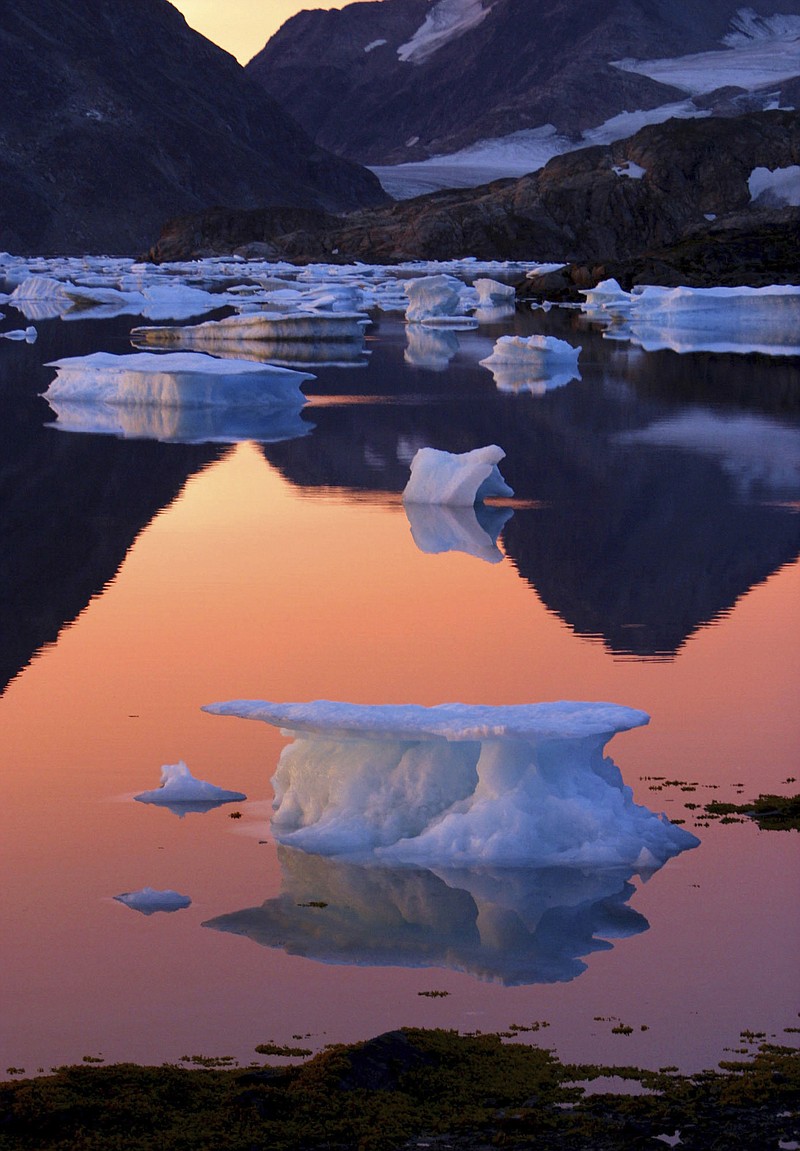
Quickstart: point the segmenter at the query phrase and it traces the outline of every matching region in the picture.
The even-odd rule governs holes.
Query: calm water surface
[[[800,383],[795,359],[641,351],[603,339],[573,312],[554,309],[409,347],[401,319],[376,317],[362,363],[314,369],[302,418],[308,434],[284,442],[190,445],[56,430],[41,393],[53,376],[45,360],[100,350],[127,351],[130,320],[40,323],[35,346],[0,341],[0,683],[3,971],[0,1064],[35,1070],[84,1057],[160,1062],[198,1053],[253,1058],[255,1044],[274,1041],[313,1048],[418,1023],[481,1031],[547,1022],[536,1036],[566,1058],[696,1068],[714,1065],[748,1028],[789,1040],[798,1022],[800,835],[698,820],[704,803],[798,790],[800,582]],[[209,716],[200,705],[235,698],[498,704],[564,699],[613,701],[648,711],[650,726],[614,737],[608,750],[640,803],[684,821],[702,840],[649,877],[539,872],[449,877],[429,871],[376,871],[278,847],[270,836],[271,778],[287,738],[265,725]],[[516,493],[490,563],[460,551],[427,555],[416,544],[400,499],[414,451],[423,444],[460,452],[494,441],[508,453],[501,469]],[[539,395],[501,392],[479,360],[507,331],[551,333],[582,345],[581,379]],[[132,799],[159,783],[160,767],[181,758],[198,777],[247,794],[247,802],[182,817]],[[144,916],[112,898],[148,886],[191,896],[186,910]],[[10,310],[4,327],[24,326]]]

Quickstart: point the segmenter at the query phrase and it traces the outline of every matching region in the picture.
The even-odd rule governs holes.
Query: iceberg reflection
[[[328,963],[368,966],[445,967],[470,973],[481,979],[511,985],[570,981],[587,968],[581,956],[613,947],[609,941],[647,931],[649,922],[627,904],[635,890],[629,872],[580,870],[571,868],[429,869],[366,866],[313,855],[283,846],[278,848],[282,877],[282,893],[259,906],[212,918],[202,926],[248,937],[258,944]]]
[[[404,503],[404,509],[409,522],[413,539],[420,551],[429,554],[438,554],[451,551],[459,551],[491,563],[500,563],[504,556],[495,543],[504,525],[513,514],[513,509],[492,507],[479,503],[470,507],[449,505]]]

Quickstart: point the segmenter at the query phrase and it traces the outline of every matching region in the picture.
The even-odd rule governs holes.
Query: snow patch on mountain
[[[795,39],[800,35],[800,15],[777,14],[770,16],[759,16],[750,7],[739,10],[730,22],[734,30],[723,38],[723,44],[733,48],[756,40]]]
[[[458,38],[482,22],[490,12],[492,5],[484,6],[484,0],[438,0],[427,15],[425,20],[410,39],[396,50],[401,61],[416,64],[421,64],[446,43]]]

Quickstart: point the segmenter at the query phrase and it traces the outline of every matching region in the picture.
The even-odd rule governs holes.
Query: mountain
[[[742,9],[740,0],[573,0],[382,0],[331,11],[305,11],[290,19],[247,66],[248,73],[286,106],[317,142],[340,154],[373,165],[397,164],[455,152],[470,144],[522,132],[539,132],[526,146],[553,154],[622,113],[640,113],[640,122],[620,126],[619,135],[628,135],[658,108],[683,104],[682,115],[779,105],[781,85],[800,74],[797,41],[800,30],[799,0],[754,0]],[[675,64],[686,55],[711,52],[714,57]],[[652,65],[670,57],[670,67]]]
[[[209,213],[171,222],[150,254],[155,260],[187,259],[209,251],[224,254],[255,241],[264,255],[284,259],[382,262],[466,257],[570,262],[594,265],[658,256],[657,280],[639,277],[637,282],[676,282],[666,277],[671,266],[684,284],[793,282],[797,281],[800,207],[782,203],[778,193],[753,197],[750,180],[756,168],[793,172],[800,163],[800,112],[774,110],[721,119],[673,120],[645,127],[629,139],[555,156],[540,172],[474,189],[443,191],[338,218],[321,215],[287,222],[261,213]],[[674,258],[666,249],[686,245]],[[629,278],[616,268],[611,274]]]
[[[384,197],[373,174],[314,145],[300,127],[244,71],[233,58],[190,29],[168,0],[80,0],[3,0],[0,29],[0,247],[17,252],[136,252],[148,245],[166,218],[221,203],[244,209],[277,205],[341,211],[380,202]]]

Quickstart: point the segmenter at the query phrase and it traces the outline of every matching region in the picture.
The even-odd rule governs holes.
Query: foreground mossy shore
[[[793,1048],[764,1043],[753,1054],[697,1075],[563,1064],[549,1051],[522,1043],[506,1043],[497,1035],[462,1036],[450,1031],[403,1029],[357,1045],[331,1047],[302,1065],[283,1068],[145,1067],[130,1064],[65,1067],[46,1077],[0,1083],[0,1149],[79,1151],[277,1151],[284,1149],[351,1149],[450,1148],[465,1151],[496,1147],[603,1151],[618,1148],[664,1148],[679,1131],[683,1151],[777,1148],[800,1139],[800,1052]],[[585,1094],[576,1083],[610,1074],[633,1080],[645,1090],[637,1095]]]

